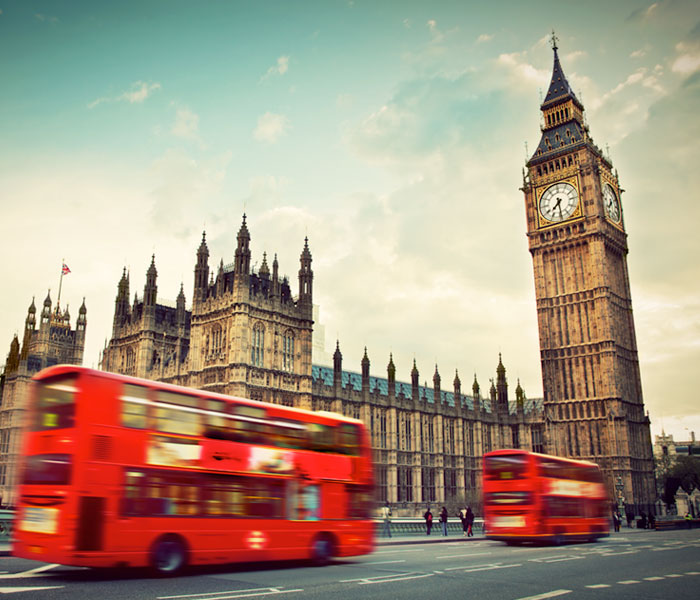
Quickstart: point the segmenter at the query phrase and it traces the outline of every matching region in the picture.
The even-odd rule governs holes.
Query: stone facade
[[[656,498],[649,421],[644,409],[627,265],[628,246],[620,198],[622,190],[611,160],[594,144],[584,119],[584,108],[571,89],[562,70],[553,37],[554,63],[551,85],[541,108],[543,114],[542,139],[527,165],[523,183],[527,220],[527,232],[534,271],[543,381],[546,433],[549,453],[596,461],[604,471],[613,498],[617,477],[623,478],[625,502],[648,513]]]
[[[0,387],[0,498],[3,506],[13,506],[16,498],[17,473],[16,469],[31,377],[41,369],[57,364],[82,364],[87,321],[85,302],[80,307],[75,329],[71,329],[68,307],[62,312],[58,304],[53,311],[50,294],[45,298],[38,329],[36,322],[36,308],[33,300],[28,310],[21,346],[17,335],[12,341]]]
[[[214,273],[209,270],[209,254],[205,236],[197,249],[192,310],[187,312],[182,286],[174,308],[157,302],[157,273],[154,257],[146,275],[143,297],[129,302],[129,276],[125,270],[118,285],[112,337],[103,353],[102,368],[106,370],[285,405],[336,412],[362,419],[371,430],[377,468],[378,500],[393,502],[398,515],[421,515],[426,503],[480,503],[481,457],[488,450],[512,446],[543,451],[542,401],[529,401],[518,384],[515,402],[509,402],[505,368],[500,359],[490,391],[483,399],[475,376],[471,395],[463,394],[457,373],[450,391],[441,390],[440,376],[436,365],[432,388],[419,385],[418,370],[414,363],[410,384],[396,381],[396,368],[390,358],[386,379],[369,376],[370,361],[365,352],[360,374],[343,370],[339,345],[333,357],[334,367],[312,366],[313,292],[312,256],[306,239],[300,258],[298,294],[293,298],[288,280],[280,277],[277,256],[270,271],[265,255],[258,273],[251,272],[250,237],[244,216],[233,263],[226,266],[222,260]]]

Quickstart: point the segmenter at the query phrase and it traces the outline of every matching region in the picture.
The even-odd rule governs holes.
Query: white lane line
[[[370,561],[366,564],[378,565],[379,564],[386,564],[403,563],[407,561],[405,560],[390,560],[388,561]]]
[[[425,550],[419,549],[404,549],[400,550],[378,551],[373,554],[384,554],[406,552],[422,552]]]
[[[558,558],[561,555],[553,555],[555,556],[543,557],[533,559],[529,559],[529,561],[534,562],[542,562],[546,561],[550,559]]]
[[[493,554],[490,552],[481,552],[479,553],[458,554],[454,555],[446,555],[434,557],[437,559],[455,558],[468,557],[487,555]]]
[[[622,580],[624,581],[618,581],[617,583],[622,585],[626,585],[637,584],[641,582],[637,580]]]
[[[35,592],[40,590],[59,589],[65,586],[44,586],[42,587],[14,587],[10,588],[0,587],[0,594],[6,594],[22,592],[33,591]]]
[[[683,575],[681,574],[667,574],[666,577],[671,578],[676,578],[683,577]]]
[[[555,559],[553,559],[545,561],[547,563],[552,563],[565,561],[585,559],[585,557],[579,556],[568,556],[570,557],[566,557]]]
[[[256,588],[252,589],[247,589],[193,594],[158,597],[158,600],[174,599],[179,598],[186,598],[208,600],[232,600],[242,598],[270,595],[276,595],[290,593],[303,592],[303,589],[280,590],[279,588]]]
[[[644,580],[649,581],[659,581],[664,579],[664,577],[656,576],[652,576],[648,577],[645,577]]]
[[[9,579],[24,578],[41,577],[40,573],[59,566],[58,564],[47,564],[30,570],[18,573],[14,573],[4,574],[0,575],[0,579]]]
[[[696,572],[694,571],[692,572],[687,572],[684,574],[689,575],[700,575],[700,572]]]
[[[385,580],[390,580],[391,578],[404,577],[404,576],[422,574],[419,572],[407,572],[403,573],[398,573],[391,575],[385,575],[374,577],[369,577],[357,578],[345,580],[340,580],[339,583],[354,583],[364,581],[380,579]]]
[[[572,592],[572,590],[568,590],[560,589],[561,590],[556,590],[549,592],[541,594],[517,599],[518,600],[542,600],[567,594]]]
[[[469,568],[463,568],[462,572],[468,573],[482,571],[510,568],[519,567],[523,564],[514,564],[506,565],[494,564],[489,565],[485,565]]]
[[[584,586],[587,588],[594,589],[600,589],[612,587],[608,584],[594,584],[592,585],[588,585]]]
[[[364,585],[384,583],[392,583],[398,581],[403,581],[431,577],[434,575],[432,574],[413,575],[413,576],[399,578],[379,580],[372,580],[362,581],[357,584],[359,585]]]

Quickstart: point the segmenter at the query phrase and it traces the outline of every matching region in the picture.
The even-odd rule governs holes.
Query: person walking
[[[473,537],[473,525],[475,518],[475,516],[471,508],[472,507],[467,507],[466,513],[467,531],[467,537]]]
[[[615,510],[614,512],[613,510],[613,517],[614,531],[619,533],[620,529],[621,521],[621,516],[619,512],[620,511]]]
[[[393,537],[391,536],[391,518],[392,514],[390,506],[388,500],[381,509],[381,516],[383,520],[383,535],[389,538]]]
[[[440,521],[442,529],[443,536],[447,536],[447,523],[448,515],[446,507],[443,506],[440,513]]]
[[[426,524],[426,529],[427,533],[425,534],[430,535],[431,533],[433,519],[433,516],[429,506],[428,506],[426,511],[423,516],[425,520]]]
[[[458,516],[462,524],[463,532],[463,537],[467,537],[467,529],[468,529],[466,517],[467,509],[463,508],[459,511]]]

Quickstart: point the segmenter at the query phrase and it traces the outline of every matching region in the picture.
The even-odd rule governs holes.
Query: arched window
[[[293,372],[294,368],[294,350],[295,342],[294,333],[290,330],[284,333],[283,344],[283,370],[289,372]]]
[[[135,353],[133,349],[134,348],[129,347],[126,351],[126,365],[127,369],[132,369],[135,365]]]
[[[251,361],[254,366],[262,366],[264,359],[264,327],[261,323],[254,326],[252,334],[251,355]]]

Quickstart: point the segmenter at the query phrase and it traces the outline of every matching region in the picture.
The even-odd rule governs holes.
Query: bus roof
[[[557,456],[538,453],[522,449],[500,449],[488,452],[483,455],[484,459],[489,456],[510,455],[517,454],[531,456],[544,459],[552,459],[583,467],[591,467],[600,468],[597,463],[590,461]]]
[[[291,415],[302,415],[314,418],[309,421],[318,420],[357,424],[362,425],[362,421],[354,418],[326,411],[316,411],[299,408],[291,407],[234,396],[227,395],[202,389],[191,388],[167,383],[83,367],[75,365],[63,364],[45,368],[33,376],[33,380],[40,381],[63,375],[78,374],[86,374],[100,378],[136,385],[144,386],[165,391],[226,401],[234,400],[246,405],[270,408]]]

